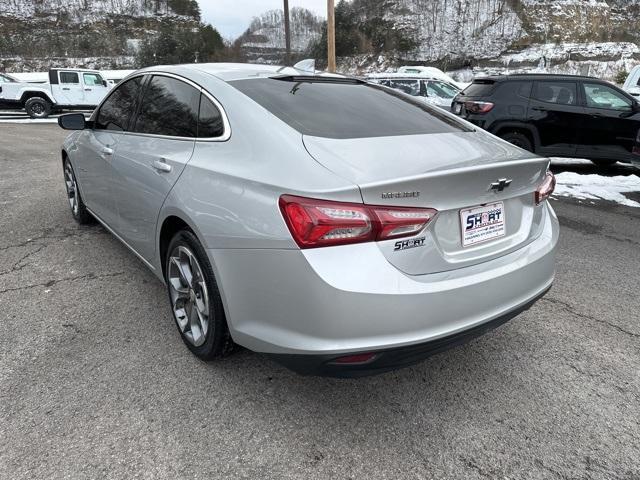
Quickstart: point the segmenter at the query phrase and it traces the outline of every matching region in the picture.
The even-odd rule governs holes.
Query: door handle
[[[65,91],[70,91],[70,88],[64,87],[61,89]]]
[[[172,168],[172,166],[168,164],[167,164],[165,159],[161,159],[159,160],[155,159],[151,164],[153,168],[162,173],[167,173],[171,172]]]
[[[546,108],[542,107],[532,107],[532,110],[537,111],[544,112],[549,111]]]
[[[92,91],[92,89],[90,88],[85,88],[85,91]]]

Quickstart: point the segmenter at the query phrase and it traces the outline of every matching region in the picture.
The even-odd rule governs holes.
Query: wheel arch
[[[53,99],[49,93],[43,90],[27,90],[22,92],[20,99],[20,102],[24,105],[28,100],[32,98],[39,97],[44,99],[50,102],[53,107],[56,103]]]
[[[527,136],[533,145],[535,151],[538,151],[540,144],[540,136],[535,126],[522,122],[502,122],[491,127],[491,133],[499,137],[508,132],[514,132],[523,134]]]
[[[177,232],[184,229],[191,231],[198,239],[206,249],[206,245],[201,234],[190,217],[183,212],[176,209],[167,209],[161,216],[161,220],[158,221],[157,232],[157,244],[156,248],[157,254],[157,259],[160,267],[159,272],[164,280],[166,271],[165,258],[170,241]]]
[[[155,273],[163,283],[166,283],[166,267],[164,259],[166,255],[170,241],[177,232],[185,228],[191,231],[201,243],[207,253],[208,259],[213,271],[218,289],[221,297],[222,303],[229,328],[232,329],[226,296],[224,286],[214,258],[209,253],[205,238],[190,217],[183,211],[175,207],[165,207],[160,216],[157,226],[157,242],[156,257],[160,267]]]

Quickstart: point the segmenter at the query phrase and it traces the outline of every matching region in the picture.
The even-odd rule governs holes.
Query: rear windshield
[[[276,116],[304,135],[341,139],[409,135],[444,133],[468,131],[465,126],[436,109],[394,90],[382,86],[352,82],[296,80],[294,76],[285,79],[271,78],[240,80],[229,82],[236,88]]]
[[[465,89],[462,94],[465,96],[469,96],[473,97],[489,95],[491,92],[496,82],[490,81],[475,81]]]

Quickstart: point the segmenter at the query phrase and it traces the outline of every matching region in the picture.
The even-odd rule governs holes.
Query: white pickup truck
[[[110,88],[99,72],[94,70],[72,69],[50,69],[49,74],[49,83],[4,82],[0,84],[0,108],[11,108],[24,109],[31,118],[45,118],[52,112],[62,110],[87,109],[93,109],[100,103]]]

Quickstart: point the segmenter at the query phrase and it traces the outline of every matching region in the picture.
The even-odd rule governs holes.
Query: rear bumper
[[[299,356],[320,356],[320,360],[357,352],[384,351],[425,344],[474,330],[526,307],[550,287],[554,279],[555,250],[559,232],[557,218],[548,205],[542,232],[537,239],[519,250],[482,264],[430,275],[407,275],[392,266],[374,243],[311,250],[239,249],[208,250],[224,302],[229,327],[234,341],[254,351],[300,360]]]
[[[548,289],[524,305],[485,323],[445,337],[419,344],[398,348],[374,351],[375,355],[372,360],[365,363],[352,365],[335,363],[336,360],[345,355],[298,355],[276,354],[267,355],[275,361],[295,372],[302,375],[344,378],[353,378],[380,374],[414,365],[432,356],[454,347],[462,345],[506,323],[521,313],[527,310],[547,293]]]

